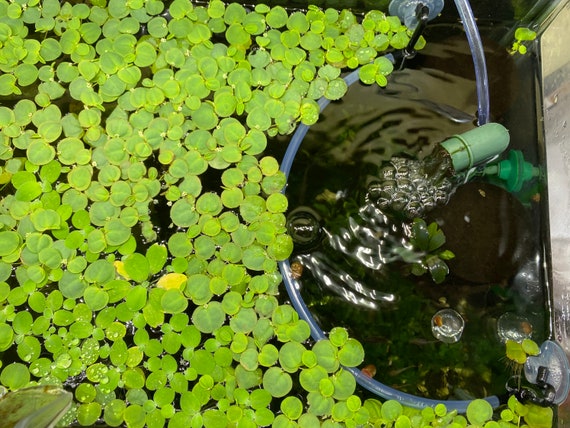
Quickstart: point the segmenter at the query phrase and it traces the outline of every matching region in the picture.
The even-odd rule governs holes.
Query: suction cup
[[[546,390],[553,389],[554,393],[552,399],[552,403],[558,405],[565,401],[570,391],[570,365],[567,357],[560,345],[553,341],[548,340],[541,344],[541,353],[537,356],[529,356],[524,366],[524,371],[526,379],[530,382]]]
[[[434,19],[443,10],[444,4],[444,0],[392,0],[389,5],[389,14],[399,16],[407,27],[413,29],[418,23],[418,19],[416,13],[418,6],[427,6],[429,9],[428,21]]]

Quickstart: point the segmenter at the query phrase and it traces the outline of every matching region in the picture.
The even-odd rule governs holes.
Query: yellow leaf
[[[1,173],[0,171],[0,184],[5,184],[10,182],[11,180],[12,174],[6,171],[2,171]]]
[[[167,290],[174,289],[181,289],[182,285],[186,282],[187,276],[183,274],[179,273],[168,273],[160,278],[157,283],[157,287],[159,287]]]
[[[121,276],[127,280],[129,280],[131,279],[127,273],[124,267],[124,262],[116,260],[116,261],[113,263],[117,273]]]

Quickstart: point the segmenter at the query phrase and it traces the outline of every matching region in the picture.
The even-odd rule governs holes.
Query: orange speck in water
[[[530,336],[532,334],[533,330],[532,326],[529,322],[525,321],[522,321],[521,324],[521,328],[525,334]]]
[[[303,272],[303,266],[301,263],[297,262],[293,262],[292,264],[291,262],[291,275],[294,279],[298,279],[302,276]]]
[[[436,326],[441,327],[443,324],[443,320],[441,316],[440,315],[436,315],[435,317],[434,315],[433,321]]]
[[[367,365],[361,369],[361,372],[366,376],[372,378],[376,375],[376,368],[373,364],[369,364]]]

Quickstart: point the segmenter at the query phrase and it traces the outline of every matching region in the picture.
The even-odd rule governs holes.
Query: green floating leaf
[[[104,227],[104,230],[107,243],[111,246],[119,246],[127,241],[131,236],[131,228],[124,225],[123,222],[117,219],[112,219],[106,223]]]
[[[533,356],[540,354],[540,348],[536,342],[530,339],[526,338],[522,341],[522,342],[521,346],[523,351],[528,355]]]
[[[537,36],[536,32],[528,28],[523,27],[519,27],[515,32],[515,39],[521,41],[530,41],[535,40]]]
[[[284,415],[291,420],[296,420],[300,418],[303,412],[304,408],[303,404],[299,398],[294,396],[289,396],[284,399],[281,403],[280,408]]]
[[[27,366],[21,363],[11,363],[5,366],[4,366],[0,375],[0,382],[5,386],[12,390],[16,390],[23,387],[27,386],[30,380],[30,373]]]
[[[5,323],[0,323],[0,351],[4,351],[10,348],[13,344],[14,334],[13,330],[11,326]]]
[[[149,277],[150,273],[150,264],[147,258],[141,254],[137,253],[133,253],[128,256],[123,260],[124,264],[124,269],[128,276],[135,281],[140,282],[145,281]]]
[[[306,350],[304,346],[300,343],[296,342],[287,342],[280,347],[279,354],[279,362],[281,367],[286,371],[290,373],[295,373],[303,364],[303,354]]]
[[[257,322],[257,315],[255,311],[251,308],[241,308],[238,312],[234,314],[230,320],[230,326],[234,332],[239,333],[247,333],[251,332],[254,328]]]
[[[37,165],[44,165],[48,163],[54,159],[56,152],[53,147],[42,140],[38,140],[32,142],[28,147],[26,151],[26,157],[32,164]]]
[[[329,339],[331,343],[335,346],[340,347],[344,345],[347,341],[349,337],[348,336],[348,332],[345,328],[341,327],[335,327],[330,331],[329,335]]]
[[[240,205],[243,200],[243,193],[241,189],[237,187],[233,187],[231,188],[223,190],[221,196],[221,200],[224,206],[228,208],[236,208]]]
[[[133,311],[139,311],[146,305],[147,299],[147,289],[142,286],[134,286],[130,291],[125,298],[126,304],[129,309]]]
[[[292,388],[292,380],[291,376],[280,368],[276,367],[271,367],[264,372],[263,379],[263,388],[269,392],[272,396],[277,398],[286,396],[291,390]]]
[[[0,231],[0,257],[8,256],[18,249],[22,242],[21,235],[16,232],[10,231]]]
[[[88,307],[93,311],[98,311],[106,307],[109,301],[109,297],[108,293],[104,290],[98,287],[94,286],[90,286],[85,289],[84,296],[84,300]]]
[[[47,209],[39,208],[31,214],[30,218],[34,227],[38,231],[42,231],[58,229],[61,227],[61,218],[58,212],[51,209]]]
[[[339,361],[337,355],[337,348],[328,340],[321,340],[316,342],[312,349],[317,358],[317,361],[320,367],[331,373],[337,370],[339,366]]]
[[[168,249],[171,255],[175,257],[181,258],[186,257],[192,252],[193,246],[191,241],[187,234],[180,232],[176,232],[169,237],[168,244]],[[195,242],[197,252],[199,252],[201,248],[199,245],[199,241],[198,238]]]
[[[95,261],[88,266],[84,274],[84,278],[87,282],[92,283],[104,284],[111,280],[115,278],[115,270],[113,264],[107,260],[101,259]]]
[[[84,403],[79,405],[77,409],[77,421],[83,426],[89,426],[93,425],[97,422],[101,415],[102,409],[102,404],[95,402],[91,402],[89,403]]]
[[[527,404],[528,412],[524,417],[525,422],[527,423],[529,427],[544,428],[549,428],[553,426],[554,417],[554,413],[552,407],[543,407],[538,405],[532,404]]]
[[[342,98],[346,93],[348,89],[348,86],[344,80],[345,79],[337,78],[328,83],[327,87],[324,94],[327,99],[334,100],[338,100]]]
[[[146,41],[139,41],[136,47],[135,52],[135,59],[134,63],[139,67],[147,67],[155,63],[157,57],[157,53],[155,47],[150,43]]]
[[[188,306],[188,302],[186,298],[179,289],[169,289],[161,296],[161,307],[164,312],[172,314],[179,313],[183,312]]]
[[[509,359],[521,365],[525,363],[527,358],[527,353],[523,350],[521,342],[520,343],[510,339],[506,341],[506,354]]]
[[[271,125],[271,117],[264,108],[260,107],[256,107],[248,114],[246,119],[247,125],[251,128],[255,130],[262,131],[266,131]]]
[[[242,260],[246,268],[258,271],[264,270],[264,265],[267,259],[267,253],[264,248],[258,245],[253,245],[243,250]]]
[[[199,216],[195,209],[195,204],[186,199],[180,199],[173,204],[170,212],[171,218],[174,224],[181,227],[188,227],[192,225],[197,223]]]
[[[196,202],[196,211],[201,214],[207,214],[216,215],[220,213],[222,209],[222,202],[218,194],[212,192],[202,194]]]
[[[293,242],[291,236],[284,234],[276,236],[275,240],[269,245],[267,251],[269,255],[273,258],[278,261],[287,259],[291,254],[293,250]]]
[[[192,317],[192,321],[201,333],[212,333],[222,326],[225,320],[225,314],[221,304],[218,302],[211,302],[205,305],[197,307],[194,311]]]
[[[266,201],[267,211],[274,213],[283,213],[287,211],[288,205],[288,201],[285,195],[281,193],[274,193],[269,195]]]
[[[257,195],[247,195],[244,199],[240,205],[240,213],[246,222],[252,222],[256,221],[259,217],[265,210],[265,200],[261,197]]]
[[[355,339],[349,338],[341,348],[338,352],[338,357],[341,364],[347,367],[355,367],[362,363],[364,359],[364,350],[361,344]]]
[[[491,405],[488,401],[481,399],[475,399],[468,404],[466,415],[470,423],[478,426],[482,426],[493,417],[493,409]]]
[[[333,398],[337,400],[346,400],[355,393],[356,385],[356,381],[353,375],[349,372],[345,370],[340,370],[332,376],[332,381],[334,388]]]
[[[278,29],[284,27],[287,23],[289,17],[288,16],[287,12],[283,7],[279,6],[275,6],[267,13],[266,18],[266,24],[273,28]]]

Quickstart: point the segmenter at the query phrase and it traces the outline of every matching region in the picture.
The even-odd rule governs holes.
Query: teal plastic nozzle
[[[507,159],[501,161],[494,165],[487,166],[484,171],[484,175],[497,175],[500,179],[504,181],[506,188],[509,192],[516,192],[520,191],[524,183],[529,180],[540,175],[540,169],[525,161],[522,152],[518,150],[511,150],[508,155]]]
[[[503,152],[507,147],[510,140],[508,130],[503,126],[497,123],[488,123],[486,124],[450,138],[439,144],[450,154],[455,172],[460,172],[487,161]]]

